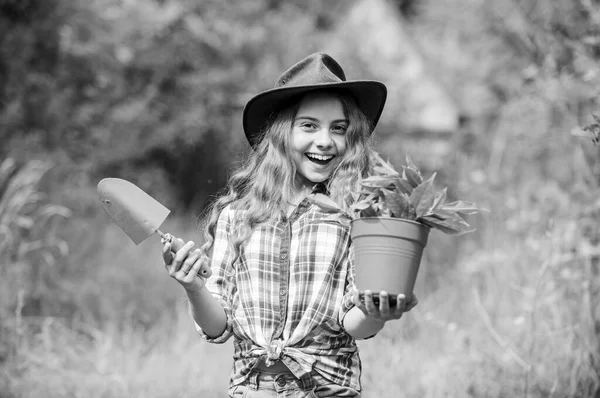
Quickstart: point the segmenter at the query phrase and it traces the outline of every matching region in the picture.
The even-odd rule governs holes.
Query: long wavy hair
[[[228,183],[228,191],[211,204],[208,210],[210,214],[205,228],[205,242],[202,249],[205,254],[210,253],[214,242],[216,226],[220,213],[229,205],[238,210],[239,218],[236,217],[232,240],[236,260],[239,256],[241,248],[256,226],[273,218],[285,214],[290,202],[294,196],[294,184],[296,176],[296,168],[290,152],[290,143],[293,124],[303,98],[303,96],[286,106],[270,119],[263,130],[259,144],[250,152],[237,171],[230,176]],[[324,91],[335,96],[340,100],[345,116],[349,122],[346,134],[347,145],[340,161],[327,181],[327,187],[331,198],[343,209],[348,209],[348,199],[352,193],[358,190],[359,179],[364,176],[370,168],[370,155],[373,150],[371,139],[371,125],[352,97],[339,90],[329,90]]]

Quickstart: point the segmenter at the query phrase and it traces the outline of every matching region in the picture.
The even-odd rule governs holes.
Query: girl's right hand
[[[201,290],[205,285],[205,278],[200,277],[198,273],[204,261],[208,260],[207,256],[202,256],[201,250],[195,246],[194,241],[188,241],[175,255],[171,251],[172,245],[170,241],[163,238],[161,241],[163,245],[162,250],[162,255],[167,273],[187,290]]]

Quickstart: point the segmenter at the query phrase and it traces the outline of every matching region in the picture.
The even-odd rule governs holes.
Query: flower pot
[[[390,294],[405,294],[407,298],[412,295],[420,264],[423,250],[426,245],[430,228],[415,221],[393,218],[366,217],[353,220],[351,224],[351,236],[353,241],[355,257],[355,284],[359,290],[370,290],[374,292],[385,291]]]

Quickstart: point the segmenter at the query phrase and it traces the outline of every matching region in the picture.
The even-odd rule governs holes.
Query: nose
[[[328,148],[332,146],[333,144],[333,140],[331,134],[331,133],[328,128],[321,128],[316,134],[314,142],[317,147],[322,148]]]

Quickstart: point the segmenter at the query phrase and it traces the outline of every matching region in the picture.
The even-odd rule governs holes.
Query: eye
[[[302,122],[300,125],[301,128],[306,131],[312,131],[316,129],[317,128],[316,124],[308,122]]]
[[[345,134],[347,130],[347,126],[345,125],[335,125],[332,127],[332,131],[339,134]]]

